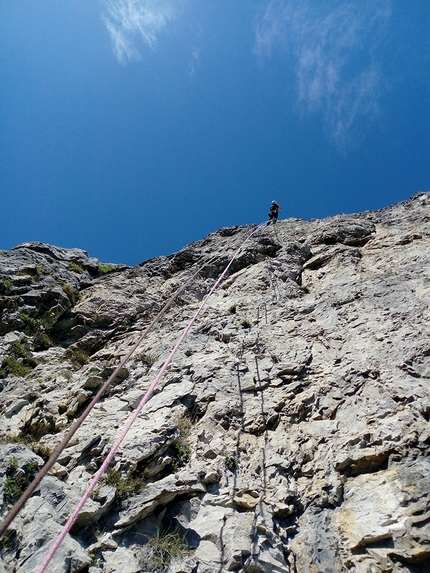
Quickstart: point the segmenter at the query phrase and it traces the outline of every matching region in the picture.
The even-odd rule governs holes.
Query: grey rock
[[[141,568],[137,560],[130,553],[126,548],[119,547],[113,551],[103,551],[102,555],[104,560],[103,571],[107,573],[140,573]]]
[[[162,571],[169,573],[280,572],[303,573],[420,573],[430,568],[429,532],[430,374],[430,234],[429,193],[421,193],[404,202],[380,210],[308,221],[291,218],[261,229],[246,245],[192,330],[115,456],[107,476],[97,488],[51,567],[56,571]],[[0,329],[0,409],[2,433],[0,476],[3,516],[12,501],[10,478],[25,484],[48,451],[56,447],[66,431],[172,293],[185,282],[201,260],[216,257],[189,285],[140,347],[84,423],[8,533],[0,561],[0,571],[35,571],[68,515],[141,400],[204,297],[253,226],[224,228],[170,256],[153,258],[132,269],[121,265],[105,276],[98,262],[83,251],[30,243],[2,253],[0,267],[2,323]],[[174,533],[176,546],[164,549],[162,566],[152,540]]]

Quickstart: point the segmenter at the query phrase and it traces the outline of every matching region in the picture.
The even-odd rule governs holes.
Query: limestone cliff
[[[430,571],[430,386],[430,195],[421,192],[409,200],[381,210],[308,221],[291,218],[261,229],[248,243],[174,359],[157,392],[131,430],[114,463],[48,569],[53,572],[160,573],[284,572],[297,573],[422,573]],[[222,229],[170,256],[152,259],[135,267],[103,265],[79,249],[64,249],[31,242],[0,253],[1,305],[0,350],[0,485],[3,516],[96,391],[136,341],[145,326],[201,259],[216,258],[182,294],[128,363],[2,539],[0,573],[33,573],[100,464],[199,304],[251,228],[247,226]]]

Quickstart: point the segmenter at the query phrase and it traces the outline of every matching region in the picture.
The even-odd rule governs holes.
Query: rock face
[[[262,229],[248,242],[174,358],[157,391],[135,423],[111,466],[48,569],[54,572],[125,573],[153,572],[186,573],[242,572],[247,573],[422,573],[430,571],[430,311],[430,194],[423,193],[383,210],[310,221],[289,219]],[[96,391],[121,360],[162,305],[202,260],[214,259],[187,288],[126,365],[2,539],[0,573],[35,573],[51,544],[201,301],[252,227],[224,228],[168,257],[158,257],[133,268],[101,264],[80,250],[30,243],[0,253],[2,323],[0,333],[0,486],[3,517]]]

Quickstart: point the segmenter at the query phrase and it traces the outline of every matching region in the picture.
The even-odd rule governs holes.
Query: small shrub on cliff
[[[88,363],[89,355],[83,349],[75,348],[68,348],[65,354],[66,359],[70,360],[73,365],[80,367]]]
[[[28,359],[30,356],[28,349],[25,344],[15,341],[12,345],[10,351],[10,352],[13,356],[25,359]]]
[[[176,461],[173,465],[173,471],[176,473],[180,468],[185,466],[190,459],[190,455],[192,451],[192,449],[190,445],[186,443],[180,441],[174,444],[176,456]]]
[[[98,270],[100,274],[104,275],[115,271],[119,269],[120,269],[120,267],[116,265],[112,265],[98,264]]]
[[[178,416],[174,418],[174,422],[179,432],[182,439],[186,438],[190,433],[192,426],[192,422],[189,416],[188,415],[184,415],[182,416]]]
[[[88,555],[90,559],[89,568],[94,567],[98,568],[102,566],[104,562],[97,551],[96,552],[92,551],[88,551]]]
[[[46,350],[53,346],[54,344],[52,340],[46,333],[42,332],[39,332],[35,334],[34,339],[34,346],[35,350],[39,351],[40,350]]]
[[[31,449],[35,454],[40,456],[46,462],[52,454],[52,449],[48,446],[40,443],[30,436],[26,435],[6,434],[0,434],[0,443],[15,443],[19,444],[24,445]],[[31,473],[34,466],[30,465],[34,462],[30,462],[29,467],[27,467],[27,471]]]
[[[8,465],[8,469],[15,471],[19,468],[19,464],[18,460],[15,456],[11,458]]]
[[[116,470],[110,469],[106,474],[103,479],[103,483],[111,486],[115,488],[118,499],[123,500],[127,498],[137,494],[142,488],[142,480],[128,476],[124,477]]]
[[[77,303],[80,297],[80,294],[78,289],[77,289],[72,285],[68,283],[62,281],[61,280],[60,285],[64,293],[66,294],[70,301],[73,305]]]
[[[149,537],[149,543],[142,547],[139,557],[139,566],[146,571],[154,573],[161,573],[167,570],[173,558],[183,557],[188,553],[190,549],[185,539],[178,530],[171,531],[167,530],[153,537]]]
[[[176,417],[174,421],[179,433],[179,435],[173,444],[175,460],[173,465],[173,469],[175,472],[179,470],[179,468],[184,466],[188,463],[192,449],[188,441],[188,437],[192,427],[192,421],[188,415]]]
[[[49,348],[54,345],[52,340],[46,331],[52,326],[52,318],[43,317],[41,318],[36,318],[32,317],[25,313],[20,313],[20,318],[25,324],[29,332],[34,335],[34,344],[35,350],[45,350]]]
[[[9,375],[20,377],[24,377],[30,373],[33,368],[37,365],[37,361],[33,359],[26,345],[16,341],[11,346],[9,353],[5,355],[0,370],[0,378],[5,378]]]
[[[17,531],[14,529],[8,528],[5,532],[0,540],[0,552],[4,552],[12,550],[17,547]]]
[[[7,279],[4,280],[0,282],[0,293],[4,295],[10,294],[9,293],[13,286],[13,282],[11,280]]]
[[[51,448],[48,446],[44,444],[42,444],[36,441],[31,441],[28,445],[36,455],[39,455],[45,462],[49,459],[53,452]]]
[[[239,458],[234,455],[229,455],[225,454],[224,456],[225,460],[225,465],[227,469],[233,473],[235,473],[238,468],[239,468],[240,462]]]
[[[33,474],[38,472],[39,466],[37,462],[36,461],[32,461],[32,462],[27,463],[25,469],[28,473]]]
[[[25,377],[31,372],[31,368],[22,364],[20,361],[13,356],[6,356],[3,360],[2,365],[0,369],[0,378],[5,378],[9,375],[19,377]]]
[[[1,433],[0,436],[0,444],[15,443],[23,444],[26,445],[26,443],[24,439],[20,436],[13,434],[7,434]]]
[[[6,504],[11,505],[15,503],[21,495],[25,489],[27,484],[27,480],[25,471],[19,471],[19,464],[17,458],[13,457],[9,462],[6,469],[6,479],[4,484],[3,493],[4,500]]]
[[[80,274],[84,272],[84,270],[79,264],[74,261],[71,261],[68,266],[68,269],[73,272]]]
[[[19,315],[20,319],[24,322],[31,334],[38,330],[40,326],[37,320],[33,317],[32,317],[25,313],[20,313]]]

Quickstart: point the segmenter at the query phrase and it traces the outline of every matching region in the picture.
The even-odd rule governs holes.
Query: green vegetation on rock
[[[71,261],[69,264],[68,269],[72,272],[79,273],[77,274],[81,274],[85,271],[84,270],[79,264],[74,261]]]
[[[60,281],[60,285],[63,291],[68,297],[70,301],[73,305],[77,303],[80,297],[80,293],[79,290],[72,285],[63,281]]]
[[[4,356],[2,364],[0,368],[0,378],[5,378],[9,375],[20,377],[26,377],[37,364],[37,361],[32,357],[26,345],[17,341],[14,341],[11,346],[8,353]]]
[[[70,361],[74,366],[81,367],[87,363],[89,359],[89,355],[85,350],[77,348],[68,348],[65,354],[66,359],[70,360]]]
[[[173,558],[179,558],[183,557],[190,552],[190,548],[185,539],[178,529],[172,531],[168,530],[160,532],[155,536],[149,538],[149,542],[141,551],[139,562],[140,566],[145,568],[145,571],[152,572],[164,572],[169,566]]]
[[[51,327],[53,321],[51,317],[44,317],[34,318],[25,313],[20,313],[20,318],[25,324],[28,330],[28,332],[34,336],[34,344],[35,350],[46,350],[55,344],[47,332]]]
[[[98,263],[98,269],[99,273],[103,275],[119,270],[121,267],[117,265],[110,265]]]
[[[19,472],[19,465],[17,457],[12,457],[9,461],[6,470],[6,477],[3,489],[3,497],[6,505],[10,505],[14,504],[24,491],[27,483],[25,472]]]
[[[103,478],[102,482],[115,488],[118,499],[123,500],[127,498],[137,494],[142,488],[143,484],[141,479],[135,478],[128,476],[123,477],[119,471],[111,469],[106,474]]]

